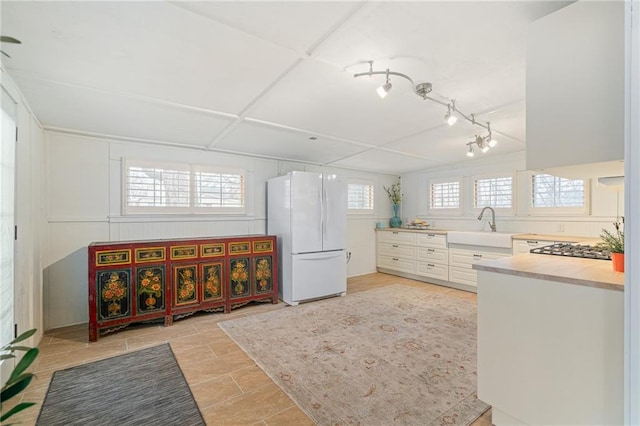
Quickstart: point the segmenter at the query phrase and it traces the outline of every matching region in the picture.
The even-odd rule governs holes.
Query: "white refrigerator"
[[[283,176],[269,179],[267,185],[267,225],[268,233],[277,236],[279,260],[279,297],[287,304],[296,305],[300,302],[323,297],[346,294],[347,257],[346,253],[347,202],[346,183],[334,174],[293,171]]]

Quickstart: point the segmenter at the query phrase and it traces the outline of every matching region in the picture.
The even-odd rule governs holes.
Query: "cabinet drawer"
[[[446,248],[447,244],[446,235],[442,234],[425,233],[421,233],[416,235],[416,241],[418,246],[432,247],[439,248]]]
[[[464,284],[472,286],[477,286],[477,271],[472,269],[459,268],[455,267],[449,267],[449,281],[457,283]]]
[[[417,250],[417,260],[429,262],[433,263],[448,264],[448,251],[445,249],[432,248],[418,247]]]
[[[509,254],[489,252],[479,250],[477,251],[457,249],[449,249],[449,265],[453,267],[466,268],[471,269],[473,264],[483,260],[496,259],[509,256]]]
[[[410,232],[392,231],[378,231],[377,235],[378,237],[378,242],[383,243],[396,243],[410,245],[415,245],[415,234]]]
[[[387,256],[396,257],[412,260],[416,259],[416,246],[411,246],[388,243],[380,243],[378,246],[378,254]]]
[[[449,271],[449,267],[446,265],[436,263],[424,262],[417,262],[417,275],[425,276],[442,280],[448,280]]]
[[[403,272],[410,273],[415,273],[416,268],[416,264],[415,260],[407,260],[402,258],[389,256],[379,255],[378,257],[377,266],[383,268],[391,269]]]

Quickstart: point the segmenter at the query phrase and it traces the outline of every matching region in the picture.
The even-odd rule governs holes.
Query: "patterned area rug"
[[[476,398],[476,306],[473,302],[441,294],[430,293],[417,288],[395,285],[378,289],[286,308],[259,315],[222,322],[218,325],[251,356],[258,365],[319,425],[348,424],[377,425],[469,425],[490,407]]]
[[[162,425],[199,426],[205,424],[197,405],[171,350],[168,344],[149,348],[55,372],[53,376],[36,424],[44,426],[61,425]]]

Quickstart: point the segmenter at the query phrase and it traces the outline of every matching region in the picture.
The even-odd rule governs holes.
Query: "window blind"
[[[348,204],[348,209],[357,210],[374,210],[374,186],[367,184],[355,184],[349,183],[347,188]]]
[[[532,177],[532,207],[582,207],[585,203],[585,181],[581,179],[573,180],[545,174],[534,174]]]
[[[496,208],[512,208],[513,190],[513,186],[512,177],[498,177],[496,178],[475,179],[474,184],[474,207],[477,208],[488,206]]]
[[[149,213],[153,214],[190,213],[235,213],[242,212],[244,208],[245,192],[244,172],[237,170],[227,170],[209,166],[185,164],[155,164],[151,161],[133,160],[126,160],[125,164],[124,179],[125,183],[124,190],[125,213]]]
[[[452,182],[431,183],[430,200],[430,205],[432,209],[456,209],[460,207],[460,181],[450,181]]]

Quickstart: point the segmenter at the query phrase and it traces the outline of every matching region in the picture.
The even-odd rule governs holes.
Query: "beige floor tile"
[[[245,425],[250,425],[272,416],[280,412],[284,409],[294,405],[287,395],[282,392],[275,384],[271,383],[223,403],[204,410],[203,415],[207,424],[240,426]]]
[[[271,380],[263,370],[256,365],[252,365],[252,366],[235,371],[230,374],[233,379],[244,392],[249,392],[253,389],[260,387],[272,382]]]
[[[243,392],[230,375],[223,375],[221,377],[195,385],[190,386],[192,392],[201,411],[216,404],[222,403],[242,394]]]

